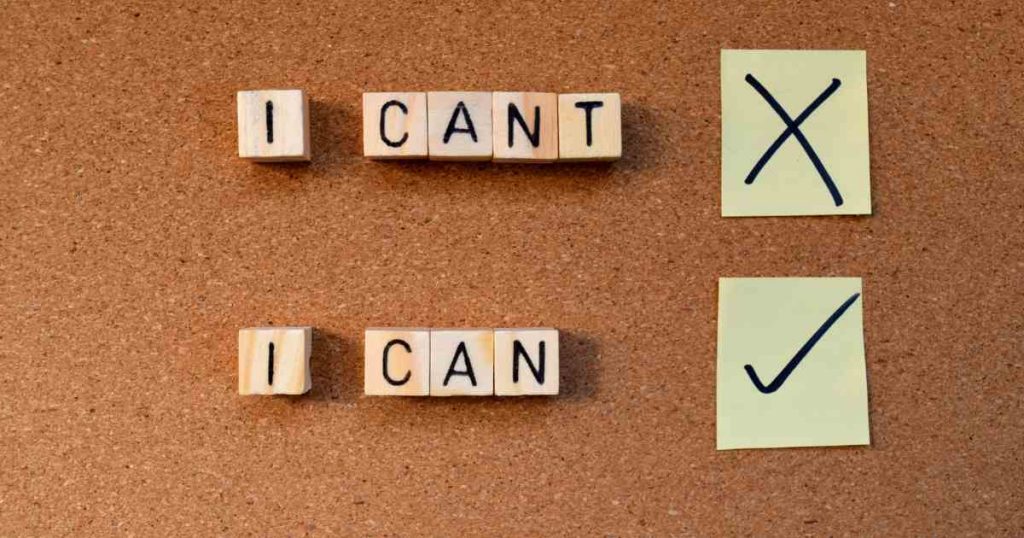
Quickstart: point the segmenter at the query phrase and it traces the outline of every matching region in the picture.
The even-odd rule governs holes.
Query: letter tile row
[[[556,328],[492,329],[369,328],[365,333],[365,353],[364,390],[366,395],[387,396],[475,396],[557,395],[559,390],[559,334]],[[240,395],[301,395],[312,389],[310,361],[312,345],[312,327],[260,327],[240,329],[238,343],[238,389]]]
[[[621,157],[622,147],[620,95],[616,93],[591,93],[563,94],[532,92],[394,92],[396,93],[363,93],[363,149],[365,157],[373,159],[424,159],[456,161],[538,162],[615,160]],[[241,91],[237,93],[238,151],[240,158],[263,162],[308,161],[311,157],[309,98],[302,89]]]
[[[555,329],[541,328],[501,329],[369,328],[365,334],[364,392],[369,396],[478,396],[557,395],[559,388],[559,332]]]
[[[613,160],[621,158],[621,103],[618,93],[561,94],[534,92],[392,92],[394,93],[363,93],[363,128],[364,156],[375,159],[489,160],[499,162],[531,162]]]

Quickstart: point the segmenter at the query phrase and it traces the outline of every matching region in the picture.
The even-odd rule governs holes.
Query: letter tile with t
[[[545,328],[528,328],[524,329],[496,329],[494,334],[495,378],[495,394],[499,396],[542,395],[557,395],[559,391],[559,333],[557,329]]]
[[[621,103],[619,93],[588,93],[586,94],[559,94],[558,99],[558,113],[559,159],[566,161],[604,161],[620,159],[622,152],[621,114]]]
[[[482,396],[494,394],[494,331],[490,329],[443,329],[430,331],[430,396]]]
[[[392,93],[363,93],[363,134],[364,156],[373,159],[420,159],[428,157],[428,137],[427,94],[423,92],[396,92]]]
[[[365,332],[365,345],[364,394],[374,396],[427,396],[430,392],[430,330],[423,328],[368,328]]]

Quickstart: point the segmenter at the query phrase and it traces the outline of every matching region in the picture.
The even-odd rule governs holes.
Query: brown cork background
[[[1024,536],[1024,321],[1024,8],[1012,2],[908,2],[754,3],[750,4],[378,2],[2,2],[0,31],[0,536],[798,536]],[[719,452],[715,451],[715,354],[717,279],[722,276],[863,276],[872,441],[871,447]],[[874,215],[867,217],[724,219],[720,217],[719,51],[723,48],[831,48],[867,50]],[[371,162],[361,158],[360,92],[427,89],[617,91],[623,95],[624,159],[614,164],[511,165]],[[367,326],[555,326],[563,331],[562,395],[552,399],[370,399],[362,396],[362,332]],[[258,165],[237,159],[234,93],[239,89],[301,87],[312,96],[313,163],[306,165]],[[313,391],[299,399],[236,396],[236,330],[258,324],[314,325]]]

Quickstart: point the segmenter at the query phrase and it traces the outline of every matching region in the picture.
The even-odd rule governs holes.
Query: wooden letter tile
[[[493,154],[492,135],[492,92],[429,92],[427,97],[428,109],[429,155],[430,160],[490,160]]]
[[[557,329],[535,328],[533,329],[498,329],[494,330],[495,362],[495,394],[499,396],[542,395],[557,395],[559,391],[559,334]]]
[[[308,98],[303,90],[257,90],[237,92],[237,109],[239,157],[256,161],[272,162],[277,161],[307,161],[311,159]]]
[[[430,335],[430,396],[464,396],[493,395],[494,369],[494,331],[489,329],[467,329],[463,330],[431,330]]]
[[[405,92],[401,93],[363,93],[363,130],[364,156],[373,159],[419,159],[428,157],[427,116],[427,94],[422,92]]]
[[[388,396],[427,396],[430,391],[430,329],[402,328],[370,328],[365,331],[365,354],[364,391],[365,395]]]
[[[312,327],[264,327],[262,328],[247,328],[239,331],[239,395],[252,395],[287,394],[294,395],[303,394],[311,389],[311,374],[309,364],[312,341]]]
[[[619,93],[585,93],[583,94],[562,94],[558,95],[559,141],[559,150],[560,160],[579,161],[600,160],[615,160],[621,157],[622,148],[621,125],[621,105]]]
[[[550,162],[558,159],[558,99],[555,93],[494,92],[492,110],[493,118],[493,160],[497,162]]]

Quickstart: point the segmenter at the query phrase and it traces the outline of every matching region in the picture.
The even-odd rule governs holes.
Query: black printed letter
[[[450,378],[454,375],[464,375],[469,377],[471,383],[474,387],[477,385],[471,361],[467,351],[465,342],[460,342],[457,348],[451,363],[444,379],[443,385],[447,386]],[[455,366],[461,354],[465,358],[466,370],[462,371],[455,370]]]
[[[575,103],[575,107],[585,110],[586,126],[586,144],[588,147],[592,146],[592,110],[595,108],[599,108],[603,106],[603,102],[599,101],[584,101]]]
[[[408,138],[408,133],[403,133],[403,136],[396,142],[389,139],[385,131],[386,127],[386,114],[388,109],[393,106],[397,106],[401,110],[403,114],[408,114],[408,109],[404,104],[396,100],[390,100],[381,107],[380,114],[380,136],[383,142],[388,146],[397,148],[403,145]]]
[[[274,353],[275,347],[273,342],[270,342],[268,348],[268,385],[273,385],[274,371]]]
[[[539,384],[543,384],[545,377],[545,342],[539,342],[539,366],[535,367],[522,344],[518,339],[513,342],[513,373],[512,375],[513,383],[519,383],[519,359],[521,355],[524,358],[533,375]]]
[[[265,106],[266,121],[267,133],[267,143],[272,145],[273,141],[273,105],[272,101],[266,101]]]
[[[389,375],[388,364],[388,356],[390,348],[394,345],[398,345],[404,348],[408,354],[412,352],[411,347],[406,341],[399,339],[395,339],[388,342],[385,347],[382,354],[383,368],[383,376],[388,383],[393,386],[400,386],[406,384],[409,380],[411,376],[411,371],[407,371],[402,379],[397,381]]]
[[[478,141],[477,135],[470,115],[463,101],[459,101],[451,117],[443,138],[443,143],[447,144],[454,133],[469,133],[474,143]],[[459,128],[455,126],[460,112],[465,116],[466,128]]]
[[[531,134],[525,120],[518,109],[513,103],[508,103],[508,148],[513,147],[514,133],[514,121],[518,122],[529,139],[533,147],[538,147],[540,140],[540,107],[535,105],[534,116],[534,128]]]

